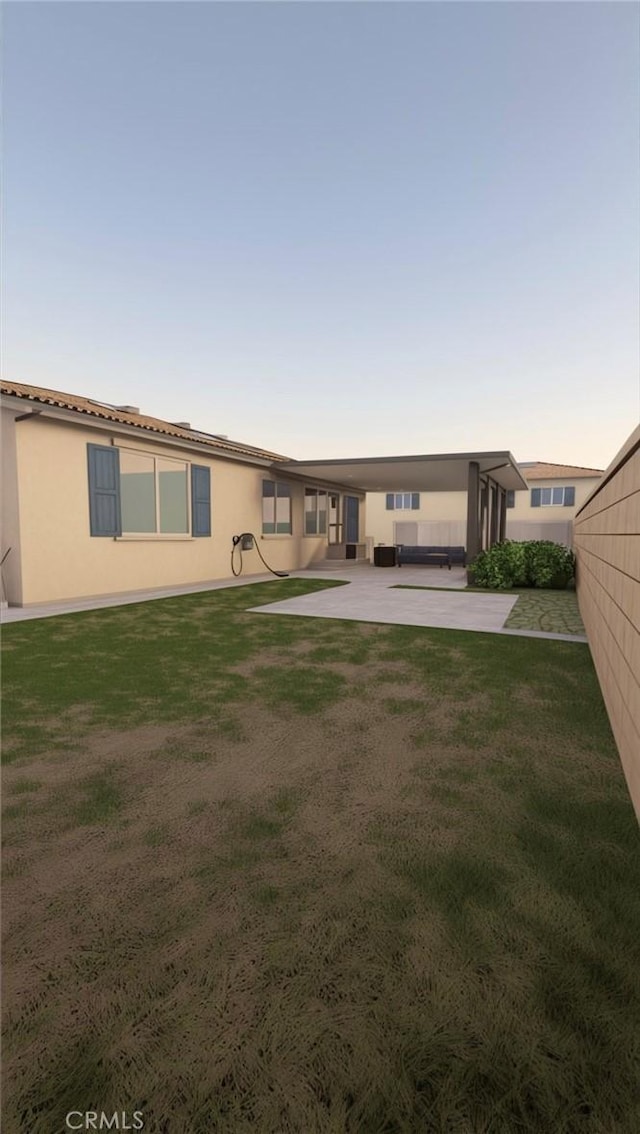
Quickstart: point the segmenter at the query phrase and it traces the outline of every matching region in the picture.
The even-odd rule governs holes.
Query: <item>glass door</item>
[[[342,526],[340,520],[340,495],[335,493],[329,493],[329,509],[328,540],[329,544],[337,544],[341,542],[341,538]]]
[[[345,496],[344,500],[345,516],[345,542],[349,544],[357,544],[359,536],[359,502],[358,498],[350,496]]]

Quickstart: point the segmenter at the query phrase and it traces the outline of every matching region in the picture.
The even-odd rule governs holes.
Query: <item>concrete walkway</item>
[[[481,595],[451,590],[399,590],[361,585],[354,581],[351,585],[251,608],[252,612],[297,615],[415,626],[500,632],[517,598],[501,595]]]
[[[188,585],[131,592],[108,596],[98,596],[82,599],[32,605],[25,607],[9,607],[2,610],[0,622],[5,624],[99,609],[115,607],[191,594],[273,580],[274,576],[266,572],[259,575],[204,582]]]
[[[202,593],[224,588],[274,581],[275,576],[267,571],[260,574],[207,581],[193,584],[120,593],[116,595],[98,596],[31,605],[24,607],[6,607],[0,613],[0,623],[6,624],[98,609],[108,608],[196,593]],[[368,585],[387,587],[395,580],[425,586],[425,576],[421,568],[393,569],[380,569],[369,565],[328,570],[324,567],[289,572],[291,577],[306,578],[337,579],[341,581],[368,581]],[[427,568],[431,579],[437,577],[439,585],[461,588],[465,587],[465,574],[463,569],[453,567],[452,571]],[[437,585],[429,581],[428,585]]]
[[[442,569],[437,567],[396,568],[354,567],[345,566],[337,570],[320,567],[290,572],[292,578],[313,578],[346,582],[350,585],[325,590],[248,609],[252,612],[291,615],[498,633],[507,635],[585,642],[587,638],[547,632],[504,628],[504,624],[518,596],[465,592],[466,574],[463,568]],[[1,621],[6,624],[126,605],[233,587],[274,581],[274,575],[265,573],[189,585],[90,598],[2,610]],[[438,589],[404,589],[405,587]]]
[[[331,573],[329,577],[349,581],[350,586],[330,589],[251,608],[250,612],[339,619],[377,623],[463,630],[575,642],[587,642],[586,638],[566,634],[520,629],[506,629],[504,624],[519,596],[466,591],[466,572],[460,567],[450,571],[427,567],[390,569],[360,567]],[[327,571],[295,572],[298,577],[327,577]],[[409,587],[435,589],[403,589]]]

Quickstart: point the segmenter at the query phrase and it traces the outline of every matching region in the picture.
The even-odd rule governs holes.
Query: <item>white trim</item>
[[[554,485],[554,486],[539,487],[540,495],[540,507],[571,507],[575,506],[575,485]],[[567,490],[573,490],[574,494],[574,505],[565,504],[565,494]],[[559,503],[553,501],[553,492],[562,491],[562,499]],[[551,492],[551,498],[549,502],[545,503],[542,497],[543,492]]]
[[[293,534],[293,495],[291,491],[292,485],[288,480],[277,479],[276,477],[263,475],[261,479],[261,536],[265,538],[280,537],[290,538]],[[278,500],[289,500],[289,515],[288,522],[290,530],[286,532],[264,532],[265,521],[264,516],[264,500],[273,500],[273,526],[277,527],[279,521],[277,517],[278,511]],[[264,496],[264,483],[271,483],[274,487],[273,496]],[[278,495],[278,485],[285,485],[289,490],[288,494]]]
[[[420,490],[403,491],[390,491],[384,493],[385,499],[385,510],[396,512],[415,512],[420,510],[422,506],[422,502],[420,498],[422,494]],[[404,503],[400,506],[397,506],[396,499],[401,496],[403,500],[408,496],[410,500],[408,507]],[[393,496],[394,502],[392,508],[388,508],[386,504],[386,497],[390,495]],[[418,508],[413,508],[411,502],[412,496],[418,496]]]
[[[189,540],[193,538],[192,531],[192,510],[191,471],[192,461],[179,457],[167,456],[161,453],[157,454],[138,449],[132,446],[122,445],[115,443],[114,446],[119,452],[130,453],[136,456],[141,456],[148,460],[153,461],[154,469],[154,495],[156,528],[154,532],[124,532],[116,539],[157,540],[161,541],[172,540]],[[160,486],[158,469],[157,465],[158,461],[164,461],[170,463],[175,463],[186,470],[186,492],[187,530],[183,532],[161,532],[160,527]],[[120,485],[119,489],[122,502],[122,478],[128,474],[120,469],[119,474]]]
[[[329,513],[329,492],[326,488],[317,486],[312,484],[306,484],[303,489],[303,538],[328,539]],[[318,525],[320,512],[319,505],[320,497],[324,497],[325,501],[325,531],[306,532],[306,523],[307,515],[314,515]],[[316,508],[312,511],[307,511],[306,504],[307,499],[314,499]]]

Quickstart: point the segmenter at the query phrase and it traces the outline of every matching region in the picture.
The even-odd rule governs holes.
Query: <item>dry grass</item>
[[[212,599],[149,604],[144,633],[154,639],[156,616],[175,645],[165,656],[175,692],[179,672],[184,710],[160,720],[144,685],[126,723],[105,722],[105,703],[90,699],[41,709],[33,653],[49,657],[61,679],[75,666],[79,694],[84,651],[99,629],[126,644],[123,667],[147,656],[136,611],[104,612],[57,624],[58,646],[33,626],[11,636],[12,658],[27,650],[20,694],[32,701],[40,730],[29,754],[17,728],[14,762],[5,774],[5,1131],[62,1132],[68,1109],[142,1110],[150,1132],[259,1132],[263,1134],[576,1133],[631,1134],[640,1127],[637,1044],[639,906],[632,856],[638,849],[634,822],[586,648],[562,643],[244,615],[237,597],[218,592]],[[210,669],[190,682],[182,661],[191,636],[200,634]],[[234,649],[224,651],[223,615],[234,623]]]

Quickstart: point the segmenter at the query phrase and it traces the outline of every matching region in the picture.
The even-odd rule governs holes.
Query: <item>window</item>
[[[386,510],[418,510],[420,507],[420,493],[414,492],[409,492],[405,493],[390,493],[386,494]]]
[[[271,534],[291,534],[291,487],[288,483],[264,480],[262,484],[262,533],[266,535]]]
[[[531,507],[548,506],[574,506],[575,502],[575,489],[572,485],[565,487],[535,488],[531,490]]]
[[[323,490],[312,488],[305,488],[304,507],[304,529],[305,535],[327,535],[327,493]]]
[[[122,534],[189,534],[188,465],[182,461],[154,457],[128,450],[120,450],[120,489]]]
[[[194,465],[182,460],[155,456],[129,449],[88,444],[90,531],[93,536],[141,535],[146,536],[178,535],[211,536],[210,498],[210,472],[209,467]]]
[[[506,509],[514,508],[515,504],[515,490],[506,490]]]

